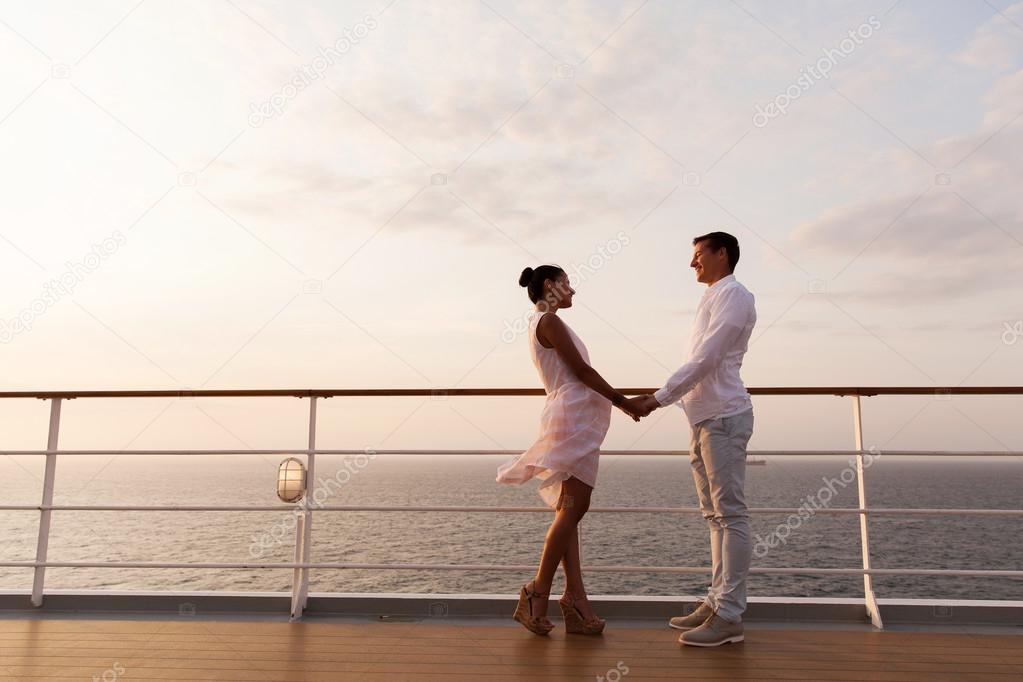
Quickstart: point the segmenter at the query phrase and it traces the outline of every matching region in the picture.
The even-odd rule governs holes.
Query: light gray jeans
[[[707,604],[726,620],[735,622],[740,620],[746,608],[746,586],[751,558],[751,534],[744,492],[747,446],[753,431],[754,417],[751,409],[738,415],[706,420],[697,424],[692,430],[690,453],[691,466],[702,513],[708,522],[711,543],[712,581],[706,599]]]

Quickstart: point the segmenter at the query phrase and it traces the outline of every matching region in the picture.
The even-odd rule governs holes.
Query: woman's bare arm
[[[623,394],[615,389],[592,367],[583,359],[571,337],[567,327],[559,317],[552,313],[547,313],[542,317],[537,326],[537,335],[539,340],[555,350],[581,382],[619,407],[624,407],[627,399]],[[630,411],[624,410],[637,421],[639,419]]]

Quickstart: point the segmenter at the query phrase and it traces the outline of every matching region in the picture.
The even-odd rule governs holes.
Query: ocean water
[[[49,558],[56,561],[291,561],[294,549],[293,514],[268,512],[63,512],[53,513]],[[319,512],[314,523],[313,561],[326,562],[536,564],[550,517],[547,513],[503,513]],[[55,500],[59,504],[193,505],[274,504],[277,457],[228,456],[130,457],[62,457],[58,465]],[[541,506],[533,483],[514,488],[494,482],[495,469],[505,458],[484,456],[377,456],[372,459],[319,456],[317,477],[334,480],[325,504]],[[879,568],[1022,569],[1023,517],[872,517],[870,525],[873,564]],[[867,471],[869,505],[880,507],[1023,508],[1023,462],[1019,458],[935,459],[889,457],[876,460]],[[709,554],[706,524],[697,514],[634,513],[591,513],[583,522],[584,563],[596,565],[708,566]],[[801,519],[773,513],[753,516],[754,540],[762,540],[754,566],[860,567],[859,525],[857,517],[806,513]],[[282,591],[290,589],[291,570],[49,569],[47,588]],[[818,506],[855,507],[857,498],[845,458],[771,458],[766,465],[747,467],[747,498],[751,507],[799,507],[810,497]],[[697,502],[686,457],[604,457],[592,506],[696,506]],[[378,571],[314,570],[311,590],[341,592],[512,593],[529,577],[526,572]],[[887,577],[874,580],[880,598],[1023,599],[1023,578]],[[702,593],[707,579],[698,575],[588,573],[587,584],[592,594],[674,595]],[[750,576],[750,594],[763,596],[862,597],[862,578],[803,575]],[[0,512],[1,555],[5,561],[34,559],[38,512]],[[7,479],[9,504],[38,503],[40,470],[23,469]],[[30,588],[32,570],[0,568],[0,588]],[[787,537],[768,548],[771,535]]]

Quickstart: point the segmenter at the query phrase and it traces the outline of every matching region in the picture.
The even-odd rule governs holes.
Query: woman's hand
[[[635,412],[629,409],[626,405],[622,405],[619,409],[620,409],[635,421],[638,422],[640,421],[640,416]]]
[[[652,395],[641,395],[626,399],[618,406],[637,422],[642,418],[647,416],[655,409],[660,406]]]

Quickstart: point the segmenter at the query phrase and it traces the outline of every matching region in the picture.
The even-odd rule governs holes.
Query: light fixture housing
[[[278,472],[277,483],[277,494],[280,500],[287,503],[297,503],[304,497],[306,490],[306,469],[302,460],[291,457],[281,462]]]

